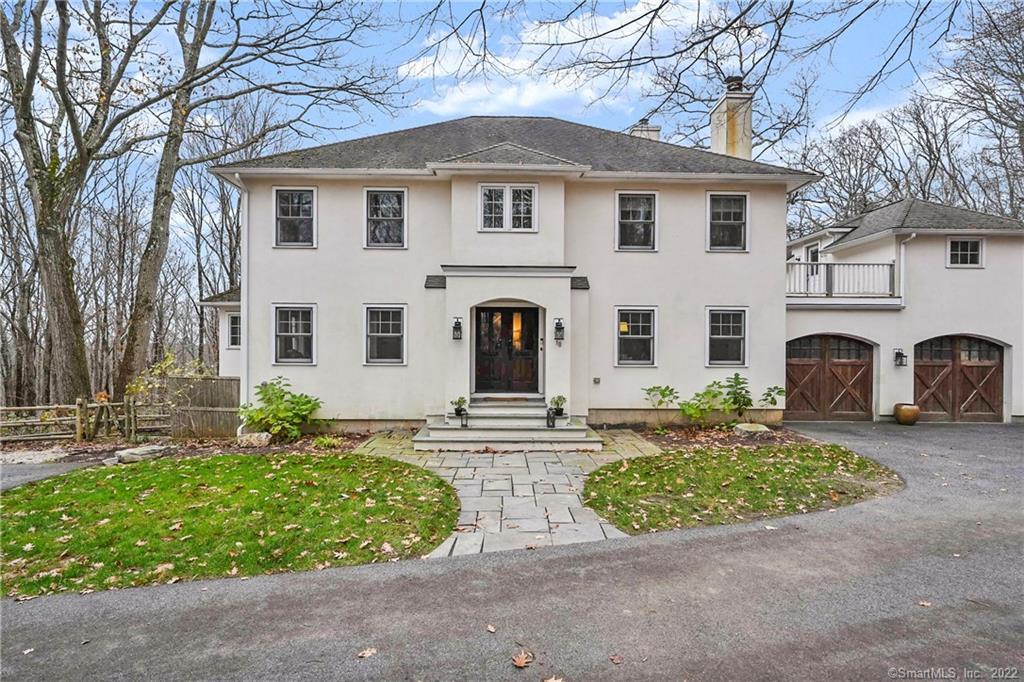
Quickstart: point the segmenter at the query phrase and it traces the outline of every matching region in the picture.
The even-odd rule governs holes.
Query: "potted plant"
[[[462,416],[467,413],[466,409],[467,403],[467,399],[463,396],[461,396],[449,403],[454,407],[454,411],[456,416]]]
[[[555,395],[550,402],[551,407],[554,411],[554,415],[559,417],[564,415],[564,407],[567,399],[561,395]]]
[[[912,403],[896,403],[894,406],[894,416],[897,422],[902,425],[914,425],[918,420],[920,416],[920,407]]]

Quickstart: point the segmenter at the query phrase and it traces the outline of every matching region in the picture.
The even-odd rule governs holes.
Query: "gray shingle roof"
[[[273,155],[223,166],[235,169],[421,169],[430,164],[472,158],[473,162],[504,163],[534,162],[549,157],[591,167],[593,171],[689,173],[729,173],[767,175],[805,175],[811,180],[815,175],[785,168],[648,139],[549,117],[499,117],[473,116],[393,132]]]
[[[240,302],[240,287],[234,287],[224,291],[207,297],[201,300],[201,303],[213,304],[218,303],[225,303]]]
[[[486,148],[444,159],[441,163],[473,163],[494,164],[549,165],[563,166],[568,165],[580,165],[572,161],[534,150],[509,142],[503,142]]]
[[[910,198],[892,203],[839,222],[833,227],[852,227],[855,228],[829,246],[850,243],[889,230],[901,229],[920,230],[996,230],[1019,231],[1024,230],[1024,223],[1016,220],[918,199]]]

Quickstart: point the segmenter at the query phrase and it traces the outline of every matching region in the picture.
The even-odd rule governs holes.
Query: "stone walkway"
[[[599,432],[605,442],[602,452],[417,452],[412,449],[411,432],[396,431],[379,434],[360,445],[354,452],[368,455],[389,457],[424,467],[451,483],[458,491],[461,509],[455,533],[430,554],[437,557],[595,541],[626,535],[583,505],[581,497],[586,475],[600,467],[619,460],[661,453],[656,446],[630,430],[607,430]]]

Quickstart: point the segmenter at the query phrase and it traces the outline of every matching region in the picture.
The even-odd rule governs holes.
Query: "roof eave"
[[[709,181],[735,181],[778,184],[785,184],[789,193],[821,179],[823,176],[819,175],[800,173],[744,173],[722,172],[718,173],[696,172],[615,171],[589,171],[583,174],[583,178],[598,179],[624,179],[661,181],[670,180],[690,182]]]
[[[209,172],[226,179],[235,175],[250,176],[290,176],[317,177],[339,179],[356,178],[370,176],[411,176],[432,177],[436,175],[432,170],[424,168],[419,169],[403,168],[341,168],[337,169],[321,168],[260,167],[259,167],[211,167]]]

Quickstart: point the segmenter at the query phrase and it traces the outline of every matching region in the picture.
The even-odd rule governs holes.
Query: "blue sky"
[[[328,130],[320,135],[320,142],[328,142],[431,123],[474,114],[509,115],[551,115],[614,130],[625,130],[647,111],[649,104],[638,98],[635,92],[623,92],[609,101],[593,102],[593,92],[587,87],[570,87],[536,76],[454,78],[443,74],[434,77],[410,78],[407,105],[393,117],[375,112],[370,123],[331,134]],[[795,67],[788,67],[766,87],[774,98],[780,96],[788,81],[800,68],[812,70],[819,78],[813,101],[815,120],[825,124],[845,109],[850,92],[872,73],[886,49],[891,34],[908,16],[911,6],[896,4],[870,13],[834,44],[832,50]],[[904,66],[856,105],[846,121],[863,120],[904,101],[919,79],[912,68]],[[393,64],[411,60],[420,44],[401,45],[403,36],[382,34],[379,44],[370,48],[375,57]],[[600,12],[609,15],[629,9],[636,4],[630,1],[601,5]],[[819,25],[808,29],[815,33],[826,33],[832,25]],[[415,12],[419,6],[406,4],[401,11],[407,15]],[[672,120],[654,120],[668,130],[672,126]],[[926,72],[928,60],[922,60]]]

